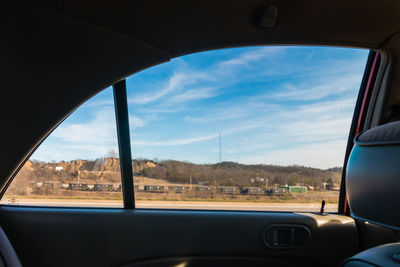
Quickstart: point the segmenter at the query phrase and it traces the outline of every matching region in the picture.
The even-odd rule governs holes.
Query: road
[[[161,209],[189,209],[212,210],[241,210],[264,211],[293,211],[297,212],[304,211],[310,212],[308,211],[316,212],[320,210],[320,203],[274,203],[240,202],[221,202],[191,201],[160,201],[136,200],[136,208]],[[17,199],[15,205],[43,206],[88,207],[110,207],[117,208],[122,207],[122,200],[94,200],[60,199]],[[337,212],[337,204],[326,204],[325,211],[330,212]],[[0,202],[3,204],[10,204],[9,199],[5,199]]]

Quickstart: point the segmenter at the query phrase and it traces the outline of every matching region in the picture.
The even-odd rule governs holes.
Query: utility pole
[[[219,133],[219,162],[222,162],[222,158],[221,143],[221,133]]]

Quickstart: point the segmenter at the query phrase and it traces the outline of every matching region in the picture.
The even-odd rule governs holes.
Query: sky
[[[368,54],[367,50],[344,48],[321,47],[268,46],[225,49],[198,53],[173,59],[169,62],[150,68],[133,75],[127,79],[127,89],[132,149],[132,157],[163,160],[171,159],[199,163],[215,163],[219,161],[219,134],[221,134],[222,161],[232,161],[249,164],[299,165],[324,169],[337,166],[342,166],[348,134],[357,96]],[[32,155],[33,159],[48,161],[84,159],[94,159],[118,153],[112,90],[107,88],[77,109],[54,131]]]

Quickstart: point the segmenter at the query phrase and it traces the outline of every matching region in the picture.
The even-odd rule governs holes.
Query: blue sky
[[[345,146],[357,95],[369,51],[347,48],[311,47],[250,47],[219,50],[180,57],[133,75],[127,79],[129,109],[133,158],[172,159],[201,163],[214,163],[219,161],[218,134],[222,134],[222,160],[246,163],[259,163],[281,165],[300,165],[324,168],[342,165]],[[84,104],[53,132],[31,158],[47,161],[55,160],[92,159],[105,156],[117,148],[112,90],[108,88]]]

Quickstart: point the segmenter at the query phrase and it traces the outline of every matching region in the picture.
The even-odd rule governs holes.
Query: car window
[[[112,89],[108,88],[85,103],[74,112],[51,133],[26,162],[13,180],[2,199],[0,203],[16,205],[63,206],[112,207],[122,207],[121,179],[114,107]]]
[[[326,211],[337,211],[340,181],[347,139],[359,89],[368,54],[367,50],[329,47],[269,46],[225,49],[184,56],[134,75],[127,79],[128,101],[131,135],[136,208],[196,209],[253,210],[312,211],[318,211],[322,200],[327,201]]]

